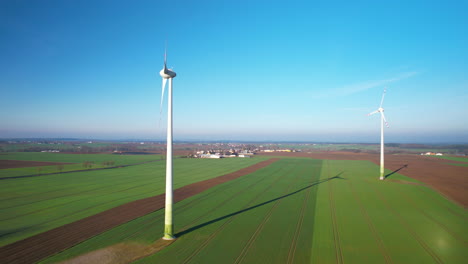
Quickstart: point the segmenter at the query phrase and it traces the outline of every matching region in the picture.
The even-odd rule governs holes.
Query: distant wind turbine
[[[384,180],[384,132],[384,124],[385,122],[385,126],[389,127],[384,114],[384,110],[382,106],[384,101],[384,99],[386,92],[386,88],[384,88],[384,89],[381,101],[379,108],[375,111],[368,114],[368,116],[375,114],[380,112],[381,116],[381,142],[380,161],[380,180]]]
[[[173,113],[172,98],[173,78],[176,77],[176,73],[170,69],[167,68],[167,53],[165,50],[164,59],[164,68],[160,72],[162,79],[162,90],[160,110],[160,116],[162,112],[162,107],[166,82],[169,80],[168,101],[168,112],[167,135],[167,146],[166,169],[166,184],[165,207],[165,217],[164,240],[174,240],[175,238],[173,231],[172,211],[173,207],[173,172],[172,167],[173,163],[172,156],[173,138],[172,140],[173,132]]]

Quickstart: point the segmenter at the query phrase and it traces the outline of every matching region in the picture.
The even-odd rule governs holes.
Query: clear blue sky
[[[174,80],[174,139],[269,140],[359,142],[379,142],[379,116],[365,116],[378,107],[383,88],[387,86],[384,108],[390,127],[386,131],[387,142],[468,142],[468,6],[467,1],[389,1],[385,5],[379,1],[53,1],[0,1],[0,137],[68,137],[114,139],[160,139],[165,137],[165,110],[160,124],[159,106],[161,90],[160,70],[163,64],[164,42],[168,41],[168,64],[179,74]]]

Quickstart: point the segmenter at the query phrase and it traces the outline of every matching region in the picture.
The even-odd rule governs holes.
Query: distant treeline
[[[438,145],[418,144],[410,144],[390,143],[386,143],[385,146],[390,147],[396,147],[406,149],[447,149],[463,151],[468,150],[468,144],[463,144],[443,145]]]
[[[80,143],[74,142],[46,142],[16,143],[0,142],[0,152],[36,152],[58,150],[59,152],[82,153],[92,153],[115,152],[124,153],[122,152],[131,153],[139,153],[161,151],[162,147],[159,145],[132,143],[107,143],[97,142],[93,143],[81,142]]]

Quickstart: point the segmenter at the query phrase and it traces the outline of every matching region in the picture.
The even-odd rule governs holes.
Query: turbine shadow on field
[[[288,197],[294,195],[310,188],[319,184],[335,179],[344,179],[342,180],[346,179],[339,176],[344,172],[341,172],[335,176],[324,179],[314,182],[307,186],[290,193],[275,198],[258,204],[226,215],[209,221],[192,227],[175,234],[176,237],[180,237],[191,232],[201,228],[208,225],[212,224],[225,219],[254,209],[268,204]]]
[[[408,167],[408,164],[406,164],[396,170],[384,176],[386,177],[384,177],[385,179],[401,170]]]

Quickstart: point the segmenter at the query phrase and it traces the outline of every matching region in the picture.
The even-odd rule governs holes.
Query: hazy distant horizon
[[[265,136],[261,137],[255,136],[250,137],[246,136],[233,137],[213,136],[174,136],[174,142],[241,142],[272,143],[317,143],[370,144],[380,144],[380,137],[371,136],[367,137],[351,137],[348,135],[345,137],[329,137],[325,136],[307,137],[291,137],[283,136],[271,137]],[[113,141],[117,142],[130,141],[140,141],[165,142],[166,138],[159,137],[131,136],[114,137],[94,136],[51,136],[26,136],[22,137],[16,136],[12,136],[8,137],[0,136],[0,140],[61,140],[65,141],[70,140],[84,141],[88,140],[95,141]],[[464,135],[443,135],[431,136],[425,135],[408,137],[403,135],[394,137],[387,138],[385,143],[416,144],[468,144],[468,138],[465,133]]]
[[[385,142],[468,142],[468,107],[468,66],[467,1],[393,1],[385,3],[373,1],[355,2],[275,1],[180,1],[166,2],[143,0],[130,4],[126,1],[82,1],[0,1],[1,42],[0,51],[0,87],[3,99],[0,106],[0,137],[69,137],[115,139],[130,138],[165,139],[167,105],[165,101],[160,114],[161,80],[159,73],[163,65],[165,45],[167,41],[168,65],[178,74],[174,81],[174,140],[192,139],[353,142],[380,142],[380,121],[378,115],[365,116],[378,108],[385,86],[387,91],[383,106],[390,126],[385,132]]]

